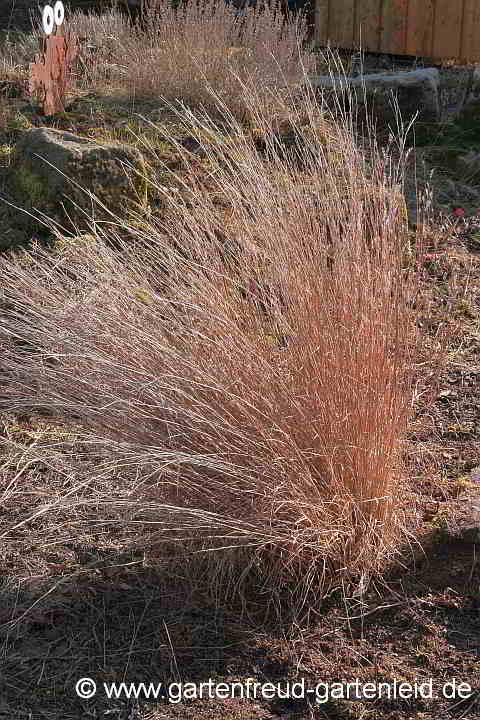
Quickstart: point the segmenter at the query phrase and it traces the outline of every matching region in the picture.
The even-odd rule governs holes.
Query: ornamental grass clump
[[[160,95],[171,100],[180,99],[191,106],[208,106],[211,113],[216,109],[208,88],[213,88],[240,118],[246,112],[240,89],[241,82],[248,79],[264,93],[275,88],[275,94],[270,94],[270,103],[275,106],[275,95],[284,95],[285,89],[302,81],[305,68],[314,69],[315,60],[307,40],[308,30],[304,17],[286,19],[278,7],[267,5],[249,10],[244,17],[238,18],[233,6],[215,0],[181,3],[175,8],[169,0],[151,0],[146,9],[143,23],[131,26],[126,18],[113,9],[100,16],[75,13],[70,24],[77,35],[89,40],[81,54],[77,71],[77,84],[86,88],[96,87],[103,92],[106,85],[110,92],[137,102],[157,100]]]
[[[11,411],[46,408],[65,423],[83,427],[87,438],[102,446],[121,476],[138,478],[124,522],[143,523],[156,557],[204,570],[203,585],[221,603],[256,590],[270,601],[288,598],[293,608],[317,602],[332,584],[365,588],[368,580],[396,553],[404,524],[401,455],[412,400],[411,357],[416,344],[412,310],[414,264],[404,264],[408,230],[401,187],[403,169],[401,143],[395,163],[372,143],[360,146],[351,127],[333,121],[306,88],[277,124],[260,114],[252,88],[245,87],[245,102],[249,102],[258,127],[247,133],[217,96],[223,124],[178,105],[178,119],[202,147],[204,158],[181,148],[184,172],[176,184],[155,187],[163,195],[162,212],[112,219],[112,225],[93,225],[89,242],[69,242],[55,252],[39,249],[2,258],[3,296],[0,328],[4,343],[2,407]]]

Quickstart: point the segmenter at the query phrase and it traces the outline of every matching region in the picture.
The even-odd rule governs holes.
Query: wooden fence
[[[364,50],[389,54],[408,55],[438,59],[456,59],[463,62],[480,62],[480,0],[316,0],[315,26],[317,44],[348,49],[357,49],[361,46]]]

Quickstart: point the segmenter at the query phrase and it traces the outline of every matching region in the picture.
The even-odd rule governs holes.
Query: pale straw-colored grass
[[[86,39],[77,68],[77,84],[86,87],[109,85],[109,92],[119,92],[133,101],[156,100],[161,96],[173,100],[180,98],[189,105],[216,107],[207,88],[212,88],[229,106],[241,115],[246,111],[240,90],[241,82],[250,79],[256,88],[264,93],[275,88],[275,94],[281,94],[289,87],[301,81],[305,67],[313,68],[314,60],[308,49],[306,41],[307,31],[304,19],[300,18],[285,23],[282,13],[267,5],[262,13],[251,11],[240,21],[229,6],[215,0],[207,0],[201,3],[192,2],[174,9],[169,0],[155,0],[150,6],[143,29],[139,26],[131,27],[126,18],[113,9],[99,17],[94,15],[74,14],[69,24],[78,36]]]

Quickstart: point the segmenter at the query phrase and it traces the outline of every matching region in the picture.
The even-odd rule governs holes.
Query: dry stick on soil
[[[72,417],[104,445],[119,468],[131,466],[146,478],[137,498],[145,519],[158,525],[158,551],[179,558],[190,573],[207,564],[207,590],[219,603],[246,597],[251,585],[280,611],[282,598],[289,597],[294,611],[318,601],[330,585],[355,581],[361,585],[395,552],[403,521],[400,452],[411,407],[410,361],[415,339],[410,302],[414,270],[402,266],[406,225],[398,177],[380,152],[365,158],[351,133],[327,119],[307,89],[296,105],[308,108],[301,120],[295,108],[287,108],[298,152],[287,155],[274,134],[267,131],[262,153],[217,97],[217,106],[231,132],[223,136],[214,122],[179,108],[180,117],[199,139],[212,167],[202,175],[196,160],[190,156],[190,185],[165,195],[165,213],[156,219],[119,221],[121,253],[100,239],[110,231],[97,225],[97,241],[67,244],[67,250],[53,255],[41,250],[1,259],[5,303],[0,328],[10,346],[1,358],[1,371],[7,375],[1,406],[10,411],[47,407],[68,424]],[[14,344],[18,338],[29,345],[23,349]]]

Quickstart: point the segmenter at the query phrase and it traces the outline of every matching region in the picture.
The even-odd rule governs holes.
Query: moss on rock
[[[112,213],[121,217],[129,207],[144,201],[146,193],[145,165],[143,157],[138,149],[118,143],[101,143],[65,132],[48,128],[38,128],[25,133],[14,149],[8,176],[8,185],[18,203],[26,212],[21,214],[20,221],[30,227],[40,222],[39,215],[43,214],[60,223],[69,230],[73,229],[77,232],[88,227],[90,217],[100,220],[112,220]],[[97,203],[92,195],[99,199]]]

